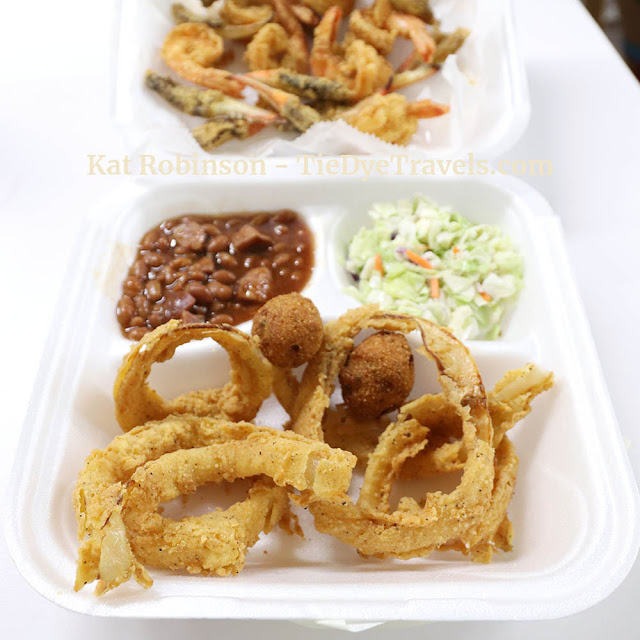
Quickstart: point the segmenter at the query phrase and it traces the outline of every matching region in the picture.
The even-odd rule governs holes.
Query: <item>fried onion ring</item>
[[[271,394],[272,368],[249,337],[240,331],[228,325],[213,326],[205,323],[182,324],[179,320],[172,320],[147,334],[132,347],[119,370],[114,387],[114,395],[117,421],[124,431],[152,420],[159,420],[171,414],[189,414],[212,417],[236,421],[254,419],[262,403]],[[228,352],[231,366],[231,381],[219,389],[208,389],[186,393],[170,401],[165,400],[146,383],[153,364],[166,361],[172,357],[177,347],[192,340],[200,340],[210,337]]]
[[[402,421],[409,417],[416,419],[423,425],[429,428],[429,443],[421,453],[407,461],[402,470],[401,476],[407,478],[426,477],[432,475],[460,470],[463,464],[461,453],[461,426],[459,417],[451,406],[447,404],[442,394],[423,396],[405,405],[399,413],[398,420]],[[507,372],[488,395],[489,409],[494,432],[493,445],[497,451],[505,434],[531,412],[531,401],[541,393],[550,389],[553,384],[553,374],[530,363],[523,367]]]
[[[86,584],[98,579],[103,572],[99,571],[100,551],[103,537],[110,531],[114,537],[121,529],[119,515],[113,515],[119,501],[122,487],[138,467],[167,453],[182,449],[197,447],[224,441],[220,432],[214,428],[214,423],[195,416],[171,416],[160,422],[152,422],[135,428],[115,438],[105,449],[93,451],[87,459],[77,481],[73,496],[74,508],[78,525],[78,537],[81,543],[76,578],[75,589],[79,590]],[[140,572],[141,579],[146,580]]]
[[[507,509],[514,490],[518,461],[512,444],[504,434],[531,411],[531,400],[553,385],[553,375],[531,364],[506,373],[487,398],[475,364],[465,348],[446,331],[419,319],[380,313],[371,306],[351,311],[325,327],[325,342],[320,353],[312,360],[300,384],[289,376],[279,374],[276,394],[291,416],[290,428],[309,436],[326,439],[329,445],[352,451],[366,467],[364,484],[355,506],[350,500],[330,501],[303,496],[296,501],[310,508],[318,530],[329,533],[354,546],[363,554],[384,557],[408,558],[427,555],[434,550],[458,550],[479,562],[490,562],[494,549],[511,550],[512,526],[507,517]],[[359,421],[350,416],[343,405],[329,410],[330,399],[335,387],[335,377],[353,347],[353,339],[365,327],[407,333],[416,328],[421,331],[425,353],[437,361],[443,393],[435,395],[427,394],[404,405],[400,410],[396,423],[389,424],[389,420]],[[393,482],[397,477],[414,478],[461,470],[464,474],[458,488],[450,495],[429,494],[422,505],[410,498],[402,498],[394,514],[390,513],[389,496]]]
[[[406,461],[400,472],[401,478],[415,478],[453,472],[461,469],[463,464],[461,457],[461,420],[454,407],[446,403],[443,394],[427,394],[404,405],[398,417],[399,422],[410,416],[429,429],[429,441],[422,451]],[[494,430],[493,445],[497,449],[504,434],[531,412],[531,401],[541,393],[551,388],[554,376],[531,363],[523,367],[507,372],[488,395],[489,409]],[[386,419],[360,421],[350,415],[340,404],[336,409],[328,411],[323,424],[324,438],[329,445],[355,453],[359,464],[365,467],[378,442],[379,437],[390,422]]]
[[[366,307],[349,312],[326,329],[337,338],[330,352],[325,351],[320,357],[324,363],[312,362],[319,374],[316,378],[302,382],[300,396],[311,397],[315,412],[303,407],[293,421],[294,428],[301,428],[300,416],[315,420],[315,431],[321,434],[321,422],[335,382],[328,376],[348,354],[356,334],[364,327],[406,333],[418,329],[427,355],[436,363],[444,397],[448,404],[454,406],[462,422],[464,466],[460,484],[451,494],[429,493],[425,497],[423,505],[415,509],[415,501],[408,501],[408,509],[401,504],[396,512],[388,513],[388,497],[392,483],[405,459],[419,452],[427,443],[428,429],[414,419],[393,423],[387,427],[369,460],[359,500],[355,505],[347,496],[340,501],[322,499],[305,491],[296,501],[309,507],[319,531],[330,534],[353,546],[364,555],[401,558],[424,557],[439,547],[456,542],[471,546],[477,543],[476,531],[485,513],[490,509],[494,477],[493,432],[485,390],[476,366],[467,349],[448,331],[421,319],[379,312],[376,308]]]
[[[165,420],[139,427],[115,439],[105,450],[92,452],[80,476],[74,496],[81,545],[76,584],[76,590],[98,578],[96,593],[101,594],[134,576],[145,588],[153,584],[142,564],[218,575],[236,573],[243,567],[246,550],[256,542],[260,532],[267,531],[288,514],[287,485],[333,500],[347,490],[355,460],[353,455],[291,433],[253,425],[191,416],[171,416]],[[164,518],[157,512],[158,506],[205,483],[257,476],[270,476],[255,482],[246,499],[227,510],[176,521]]]
[[[124,526],[119,515],[120,494],[124,485],[138,467],[165,454],[181,449],[188,449],[224,441],[225,435],[215,428],[215,422],[195,416],[184,415],[170,417],[160,422],[151,422],[133,429],[114,439],[104,450],[94,450],[87,459],[78,479],[73,496],[74,508],[78,525],[78,537],[81,542],[75,588],[79,591],[85,584],[93,582],[106,572],[99,570],[100,552],[103,538],[108,534],[113,537],[120,535]],[[144,571],[135,573],[143,584],[150,580]]]

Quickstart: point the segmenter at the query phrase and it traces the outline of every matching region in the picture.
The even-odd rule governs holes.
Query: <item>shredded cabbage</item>
[[[369,213],[374,221],[373,227],[361,229],[351,240],[345,265],[357,283],[346,290],[363,303],[377,303],[383,308],[419,316],[448,327],[461,339],[495,339],[500,336],[502,322],[506,311],[513,305],[523,285],[523,259],[507,236],[496,226],[475,224],[457,213],[440,207],[422,196],[410,200],[374,204]],[[420,264],[409,258],[417,253]],[[378,268],[381,259],[382,273]]]

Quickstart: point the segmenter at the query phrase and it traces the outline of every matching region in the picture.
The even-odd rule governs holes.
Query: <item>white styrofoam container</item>
[[[536,191],[515,179],[443,178],[380,178],[364,183],[357,177],[326,179],[285,175],[263,183],[234,177],[223,182],[204,179],[144,187],[134,185],[95,212],[75,245],[64,297],[59,304],[16,455],[6,530],[11,555],[26,580],[48,599],[71,610],[101,616],[160,618],[234,618],[342,621],[539,619],[566,616],[599,602],[622,581],[636,556],[639,540],[638,493],[615,420],[586,319],[570,273],[559,221]],[[316,267],[305,293],[315,301],[325,319],[334,318],[357,302],[342,293],[343,277],[338,261],[353,230],[369,222],[366,213],[371,202],[392,200],[420,193],[449,206],[475,221],[499,224],[515,240],[526,260],[526,287],[500,341],[468,343],[489,388],[506,370],[533,361],[557,374],[554,388],[535,401],[534,411],[511,432],[521,461],[517,489],[509,511],[515,527],[515,550],[481,566],[449,552],[411,561],[363,559],[350,547],[315,531],[303,512],[304,540],[276,531],[262,538],[248,554],[246,567],[238,576],[216,579],[151,569],[155,584],[149,591],[131,582],[98,599],[89,588],[73,593],[77,540],[71,496],[78,473],[90,449],[106,446],[120,431],[113,412],[112,387],[119,364],[131,345],[120,334],[114,311],[121,283],[142,232],[168,217],[184,213],[214,213],[290,207],[303,213],[316,237]],[[206,341],[182,346],[173,360],[152,373],[152,381],[166,395],[223,381],[225,354]],[[416,389],[433,389],[434,373],[425,365],[418,366]],[[186,509],[211,509],[210,493],[198,491]],[[279,415],[268,407],[258,418],[272,424]],[[173,514],[186,507],[171,505]]]
[[[299,137],[268,128],[245,141],[229,141],[214,153],[224,155],[260,155],[289,156],[301,153],[322,153],[332,155],[347,153],[378,154],[404,152],[435,157],[456,157],[467,152],[473,152],[486,158],[494,158],[513,146],[525,129],[529,119],[530,107],[524,65],[518,50],[510,0],[433,0],[432,5],[445,31],[461,26],[470,29],[471,34],[457,55],[449,57],[439,74],[401,91],[411,99],[428,98],[451,105],[450,115],[420,121],[417,134],[408,147],[398,147],[356,130],[342,122],[320,123]],[[121,126],[128,152],[142,154],[206,155],[190,134],[190,130],[204,119],[183,114],[144,86],[144,73],[148,69],[182,80],[171,71],[160,56],[160,48],[173,23],[170,11],[171,0],[139,0],[135,2],[121,2],[117,31],[117,54],[114,72],[115,120]],[[408,42],[399,39],[390,59],[395,66],[411,51]],[[242,46],[235,50],[235,70],[242,73]],[[192,9],[203,11],[199,0],[182,0]],[[357,0],[357,6],[367,6],[372,0]]]

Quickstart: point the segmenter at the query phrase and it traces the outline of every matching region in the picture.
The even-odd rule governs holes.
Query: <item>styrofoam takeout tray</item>
[[[494,158],[514,145],[528,123],[530,108],[524,65],[518,51],[510,0],[432,0],[433,11],[446,31],[463,26],[472,32],[458,53],[448,58],[439,74],[401,91],[411,99],[429,98],[450,105],[452,111],[446,116],[420,121],[417,134],[407,148],[394,146],[339,122],[317,124],[300,137],[268,128],[244,141],[229,141],[215,152],[224,155],[264,155],[287,156],[305,153],[343,154],[347,153],[378,154],[404,151],[409,153],[450,158],[470,151],[487,158]],[[173,24],[170,11],[171,0],[139,0],[135,2],[121,2],[120,19],[117,26],[117,60],[114,73],[115,119],[122,128],[128,150],[133,153],[159,155],[177,153],[183,155],[206,154],[193,139],[189,130],[205,120],[181,113],[144,86],[144,73],[148,69],[182,80],[171,71],[160,56],[161,45]],[[411,50],[408,42],[399,39],[390,59],[396,67]],[[235,72],[246,70],[242,63],[242,46],[235,49]],[[199,0],[182,0],[195,11],[204,11]],[[371,0],[356,0],[357,7],[371,4]]]
[[[102,207],[80,239],[43,362],[18,450],[12,479],[7,535],[11,553],[22,575],[44,596],[68,609],[96,615],[125,617],[220,618],[387,621],[405,620],[534,619],[558,617],[582,610],[601,600],[621,582],[636,556],[639,538],[638,496],[583,312],[569,270],[559,222],[539,195],[519,181],[469,178],[375,179],[364,184],[356,177],[333,179],[285,177],[262,183],[235,178],[222,183],[199,180],[142,188]],[[148,591],[131,582],[98,599],[89,588],[73,593],[77,540],[71,496],[78,473],[90,449],[106,446],[120,431],[114,417],[112,387],[119,364],[131,345],[121,336],[114,312],[120,285],[142,233],[167,217],[185,213],[214,213],[290,207],[302,212],[316,235],[316,267],[305,293],[314,300],[327,320],[357,303],[341,292],[345,281],[338,262],[353,231],[369,222],[366,211],[372,202],[392,200],[420,193],[454,208],[475,221],[499,224],[518,244],[526,261],[526,287],[500,341],[468,343],[488,388],[508,369],[533,361],[557,374],[554,389],[535,400],[534,410],[512,433],[521,462],[517,489],[509,511],[515,528],[515,550],[484,566],[452,553],[434,554],[429,558],[406,561],[363,559],[351,548],[315,530],[302,512],[305,540],[276,531],[262,538],[248,554],[246,568],[234,578],[211,578],[151,570],[155,583]],[[155,367],[151,380],[165,395],[223,382],[227,374],[226,355],[207,340],[181,347],[171,362]],[[210,493],[198,491],[188,506],[170,505],[173,514],[211,509]],[[435,375],[426,363],[417,368],[416,390],[435,389]],[[272,405],[260,413],[257,421],[273,425],[282,417]]]

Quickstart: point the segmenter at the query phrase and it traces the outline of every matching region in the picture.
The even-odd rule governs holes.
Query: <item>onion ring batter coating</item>
[[[291,406],[284,405],[291,417],[291,423],[289,428],[308,437],[323,440],[322,421],[330,402],[330,398],[334,390],[338,374],[345,364],[353,347],[355,336],[365,328],[380,330],[397,331],[404,334],[419,329],[428,353],[435,359],[439,369],[444,366],[434,354],[442,351],[448,359],[453,358],[453,362],[447,366],[469,367],[474,373],[480,387],[477,391],[480,396],[484,395],[484,402],[486,406],[486,395],[476,366],[465,347],[447,331],[435,328],[431,323],[417,318],[380,312],[374,304],[347,311],[340,319],[325,324],[325,339],[321,348],[305,370],[299,389]],[[488,413],[482,421],[483,437],[492,431]]]
[[[271,393],[272,369],[249,337],[242,332],[228,325],[213,326],[205,323],[182,324],[179,320],[172,320],[147,334],[132,347],[119,370],[114,387],[116,418],[124,431],[152,420],[159,420],[171,414],[191,414],[233,420],[253,420],[262,403]],[[146,383],[153,364],[166,361],[172,357],[177,347],[192,340],[199,340],[210,337],[228,352],[231,366],[231,381],[219,389],[208,389],[186,393],[170,401],[165,400]]]
[[[324,440],[322,426],[322,421],[330,403],[330,398],[335,388],[337,376],[346,362],[353,347],[353,338],[367,325],[369,318],[378,312],[377,306],[369,305],[349,311],[338,320],[326,324],[324,329],[325,337],[321,348],[307,366],[300,384],[294,393],[286,394],[282,393],[278,394],[279,399],[291,417],[289,428],[298,433],[317,440]],[[288,394],[294,400],[289,404],[283,402]]]
[[[371,454],[375,449],[381,435],[391,422],[390,417],[382,416],[375,420],[361,420],[353,416],[345,405],[340,404],[333,408],[328,408],[323,421],[323,433],[325,441],[331,446],[352,452],[358,460],[358,466],[365,468]]]
[[[513,444],[508,438],[504,437],[497,448],[495,454],[495,477],[490,506],[483,516],[473,535],[467,539],[464,544],[458,541],[441,546],[440,550],[455,550],[469,556],[476,562],[488,563],[492,560],[493,550],[512,551],[513,527],[507,516],[507,510],[515,489],[516,477],[519,462]]]
[[[489,403],[475,364],[465,348],[446,332],[418,319],[369,311],[369,318],[360,310],[348,313],[326,330],[342,340],[343,348],[325,355],[324,367],[313,386],[313,377],[301,384],[307,394],[313,389],[319,415],[333,389],[330,378],[321,375],[332,369],[333,363],[348,346],[348,338],[365,326],[383,330],[408,332],[417,326],[421,332],[426,354],[436,361],[443,390],[440,395],[426,395],[402,407],[397,420],[385,429],[368,459],[363,486],[356,504],[347,499],[330,501],[304,494],[296,501],[310,508],[317,530],[330,534],[355,547],[361,554],[405,559],[426,556],[435,550],[457,550],[480,562],[490,562],[494,549],[511,550],[513,530],[506,513],[515,485],[518,462],[513,445],[505,435],[506,431],[529,412],[531,400],[552,385],[552,375],[531,365],[507,373],[496,386]],[[410,476],[462,469],[464,474],[458,486],[451,494],[429,493],[421,504],[411,498],[402,498],[394,512],[390,513],[389,498],[393,482],[411,462]],[[379,423],[367,430],[355,444],[359,455],[365,456],[381,427]],[[341,406],[324,425],[346,424],[347,419]],[[453,431],[458,441],[448,442]],[[348,439],[343,428],[341,444]]]

